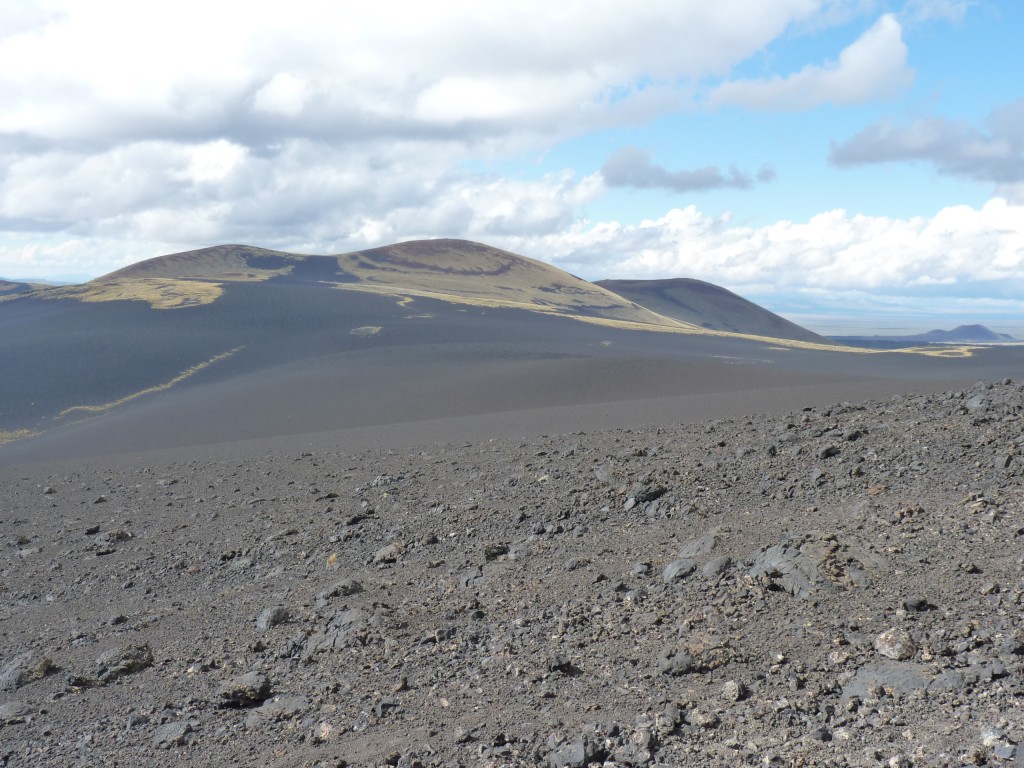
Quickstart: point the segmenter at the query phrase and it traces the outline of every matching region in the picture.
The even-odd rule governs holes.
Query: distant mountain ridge
[[[1019,341],[1014,337],[1007,334],[997,333],[980,324],[971,324],[958,326],[950,330],[937,329],[918,334],[902,335],[843,336],[837,338],[845,340],[855,340],[889,342],[924,343],[994,343]]]
[[[28,292],[47,287],[43,285],[29,282],[7,280],[0,277],[0,296],[4,296]]]
[[[85,301],[142,300],[159,309],[180,309],[220,301],[226,286],[235,283],[310,284],[342,290],[370,292],[398,297],[421,297],[472,305],[525,309],[592,322],[636,324],[640,327],[694,333],[729,333],[824,345],[834,343],[718,286],[692,279],[589,282],[544,262],[479,243],[451,238],[405,242],[361,251],[330,255],[298,254],[238,244],[222,245],[155,257],[128,266],[79,286],[49,288],[33,286],[40,297]]]

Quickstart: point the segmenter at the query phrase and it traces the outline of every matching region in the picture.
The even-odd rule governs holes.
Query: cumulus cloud
[[[904,219],[849,214],[842,210],[827,211],[802,222],[781,221],[760,227],[736,226],[728,215],[708,216],[693,206],[670,211],[664,216],[634,225],[606,222],[577,226],[567,232],[517,244],[529,254],[555,260],[559,265],[590,278],[609,277],[661,278],[679,276],[697,277],[729,286],[772,286],[772,290],[845,290],[898,291],[916,286],[924,274],[934,283],[957,287],[966,294],[976,284],[1002,282],[1020,289],[1024,284],[1024,208],[995,197],[982,207],[954,206],[943,209],[933,216]]]
[[[283,246],[305,243],[329,251],[418,235],[492,236],[520,229],[527,233],[555,232],[570,225],[583,203],[607,187],[600,173],[583,179],[560,173],[533,180],[497,179],[465,171],[467,161],[546,149],[561,139],[595,129],[635,123],[680,107],[705,78],[720,78],[789,29],[853,0],[736,0],[727,6],[702,0],[652,0],[639,5],[620,0],[515,3],[483,6],[473,0],[443,0],[427,5],[385,0],[356,7],[325,0],[296,0],[283,5],[187,0],[154,6],[121,0],[18,2],[0,10],[0,233],[38,233],[43,243],[56,231],[70,238],[120,238],[141,243],[176,242],[180,247],[239,239]],[[746,186],[755,180],[742,171],[697,171],[696,186]],[[668,171],[666,180],[679,187],[685,177]]]
[[[6,11],[18,32],[0,38],[0,86],[4,94],[0,133],[34,135],[67,143],[179,138],[198,141],[266,134],[272,139],[423,134],[458,126],[461,136],[472,129],[488,135],[514,128],[545,132],[571,131],[631,105],[650,87],[723,74],[784,32],[792,24],[815,16],[825,0],[736,0],[726,5],[693,0],[652,0],[639,5],[612,0],[595,3],[573,0],[555,4],[538,0],[482,6],[472,0],[444,0],[426,5],[384,0],[355,7],[326,0],[294,0],[288,4],[188,1],[153,6],[118,0],[51,0],[48,14]]]
[[[940,173],[973,180],[1005,185],[1009,189],[1024,183],[1024,98],[993,110],[986,121],[986,130],[981,130],[964,122],[933,118],[921,119],[903,127],[886,122],[867,127],[846,141],[832,144],[829,161],[838,166],[855,166],[889,162],[922,161],[930,163]]]
[[[725,188],[748,189],[756,182],[768,182],[776,179],[776,172],[769,166],[763,166],[754,177],[732,165],[725,174],[719,167],[710,166],[692,170],[671,171],[659,165],[652,163],[649,153],[636,147],[624,147],[617,151],[606,161],[601,170],[605,182],[609,187],[660,188],[678,192],[699,192]]]
[[[902,27],[893,15],[885,15],[859,38],[841,52],[837,62],[828,62],[823,65],[809,65],[790,75],[757,80],[740,80],[725,83],[713,91],[709,100],[713,106],[737,105],[753,109],[803,111],[825,104],[852,105],[892,96],[911,84],[915,74],[907,65],[907,48],[902,38]]]

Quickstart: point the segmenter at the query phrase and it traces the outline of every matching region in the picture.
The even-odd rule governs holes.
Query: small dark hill
[[[0,297],[29,292],[44,287],[39,285],[25,282],[15,281],[11,281],[0,278]]]
[[[824,344],[833,342],[777,315],[756,304],[714,284],[690,278],[660,280],[603,280],[596,283],[628,300],[659,314],[712,330]]]
[[[930,331],[912,338],[923,341],[942,342],[990,342],[1015,341],[1013,337],[1006,334],[997,333],[980,324],[962,325],[948,331],[939,329]]]
[[[985,344],[1014,342],[1019,340],[1010,335],[995,332],[980,324],[960,325],[950,331],[938,329],[919,334],[903,335],[846,336],[836,337],[837,341],[848,344],[894,348],[924,344]]]

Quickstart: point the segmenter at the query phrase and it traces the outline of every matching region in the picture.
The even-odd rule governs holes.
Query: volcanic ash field
[[[529,766],[887,765],[916,766],[1004,765],[1024,761],[1024,492],[1024,386],[1007,382],[960,391],[698,424],[424,447],[415,451],[242,456],[64,474],[31,471],[3,481],[0,522],[0,765]]]

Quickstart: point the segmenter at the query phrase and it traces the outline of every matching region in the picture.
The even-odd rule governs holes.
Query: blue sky
[[[922,328],[977,322],[1024,333],[1024,78],[1024,3],[992,0],[687,0],[483,3],[469,0],[359,4],[298,0],[276,7],[218,0],[184,0],[165,7],[114,0],[13,0],[0,6],[0,275],[9,278],[85,279],[152,256],[230,241],[321,254],[422,237],[461,237],[489,243],[555,264],[589,279],[691,276],[713,281],[819,330]]]

